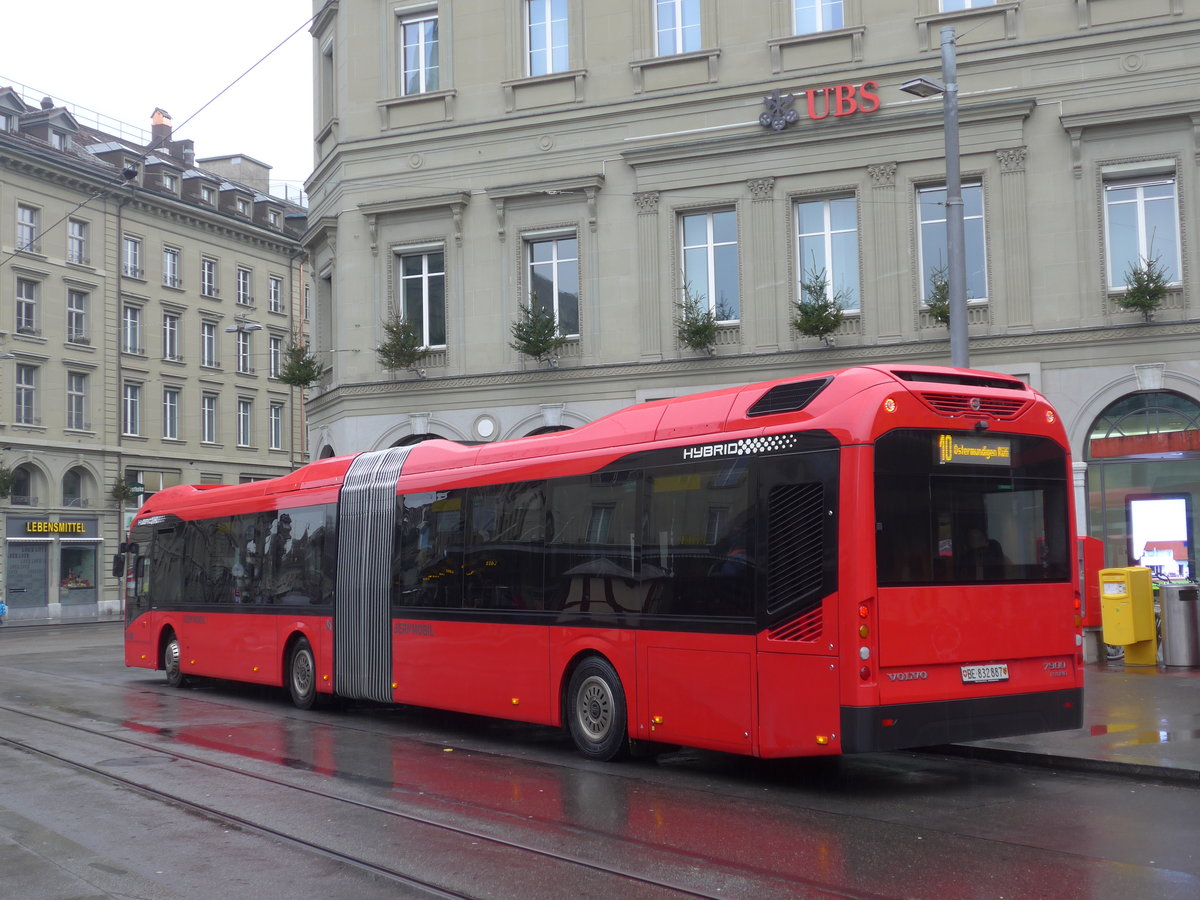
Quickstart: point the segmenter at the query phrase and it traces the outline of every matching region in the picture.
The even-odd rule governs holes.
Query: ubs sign
[[[830,117],[839,118],[857,114],[868,114],[876,112],[880,107],[877,81],[871,80],[856,84],[841,84],[800,92],[805,99],[803,110],[809,120],[820,120]],[[783,95],[777,88],[771,94],[763,99],[765,110],[758,120],[763,127],[776,131],[780,131],[799,120],[802,113],[794,107],[796,96],[792,94]]]

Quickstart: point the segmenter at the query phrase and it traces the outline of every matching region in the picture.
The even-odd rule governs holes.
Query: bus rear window
[[[1069,488],[1064,450],[1050,439],[1011,435],[980,437],[968,434],[907,430],[887,433],[876,444],[875,484],[877,573],[880,586],[915,584],[1037,582],[1066,580],[1070,575],[1068,521]]]

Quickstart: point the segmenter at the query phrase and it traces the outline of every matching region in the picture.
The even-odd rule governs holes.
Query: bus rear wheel
[[[181,651],[177,635],[171,634],[164,647],[162,663],[168,686],[175,688],[180,688],[186,685],[186,679],[181,669]]]
[[[568,689],[567,712],[568,728],[575,745],[584,756],[599,761],[608,761],[622,755],[626,748],[627,718],[625,696],[617,673],[608,661],[600,657],[591,657],[580,664],[572,675]]]
[[[288,675],[287,682],[292,702],[297,708],[306,710],[315,707],[317,700],[315,658],[310,644],[306,638],[301,637],[295,643],[290,654],[287,669]]]

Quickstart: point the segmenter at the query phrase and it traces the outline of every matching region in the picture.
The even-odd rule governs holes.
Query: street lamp
[[[966,288],[965,228],[961,181],[955,31],[953,25],[941,28],[942,81],[921,77],[904,83],[899,87],[903,91],[923,99],[941,93],[943,98],[946,178],[946,213],[951,364],[965,369],[969,364]]]
[[[239,317],[236,323],[225,327],[224,330],[227,333],[247,333],[262,330],[263,326],[258,323],[245,321]]]

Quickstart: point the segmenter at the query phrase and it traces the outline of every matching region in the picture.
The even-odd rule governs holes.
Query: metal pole
[[[944,26],[940,32],[941,39],[946,177],[946,212],[947,234],[950,348],[952,366],[969,367],[968,332],[966,294],[966,267],[964,213],[961,185],[955,31],[953,26]]]

